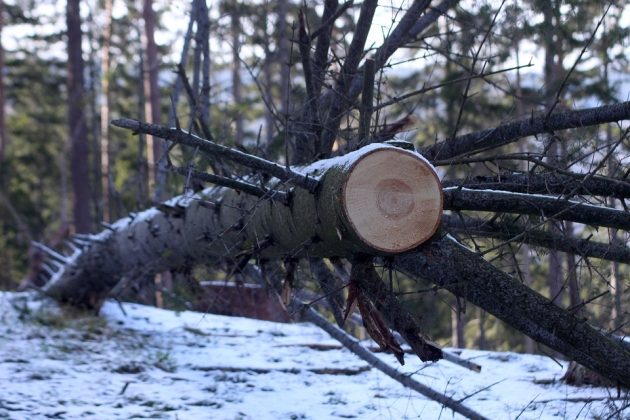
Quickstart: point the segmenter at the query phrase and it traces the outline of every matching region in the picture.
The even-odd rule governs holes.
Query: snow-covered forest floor
[[[338,418],[384,419],[418,418],[422,419],[453,418],[452,412],[406,388],[360,360],[315,326],[307,324],[284,324],[191,312],[174,312],[133,304],[105,303],[98,317],[62,312],[55,303],[31,293],[0,293],[0,418],[21,419],[67,418],[272,419],[315,419]],[[456,399],[463,399],[466,405],[491,419],[546,419],[630,418],[629,393],[614,389],[568,386],[558,381],[566,368],[548,357],[510,353],[464,350],[460,355],[481,365],[482,373],[476,373],[447,362],[424,364],[409,354],[402,369],[423,383]],[[389,364],[398,365],[393,355],[379,354]]]

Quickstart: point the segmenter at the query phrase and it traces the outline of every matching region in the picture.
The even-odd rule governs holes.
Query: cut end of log
[[[349,221],[362,241],[371,247],[386,253],[400,253],[414,248],[426,241],[435,233],[440,222],[443,204],[441,184],[433,167],[424,159],[415,153],[395,148],[386,147],[377,149],[361,157],[351,169],[343,190],[343,207]]]

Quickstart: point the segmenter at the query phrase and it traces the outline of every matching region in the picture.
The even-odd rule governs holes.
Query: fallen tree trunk
[[[286,203],[245,194],[228,188],[214,188],[197,195],[176,197],[157,207],[118,221],[102,234],[84,238],[87,247],[70,257],[45,288],[46,293],[64,302],[88,308],[98,307],[123,274],[160,272],[175,268],[221,260],[238,262],[244,258],[351,257],[356,254],[381,255],[393,254],[413,249],[433,235],[439,225],[442,209],[441,184],[431,166],[419,154],[390,146],[378,145],[368,147],[339,158],[321,161],[301,169],[302,173],[319,182],[314,192],[299,188],[288,190],[278,182],[267,192],[270,199],[281,187],[290,197]]]

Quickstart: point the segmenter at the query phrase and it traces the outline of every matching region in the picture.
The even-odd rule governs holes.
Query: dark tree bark
[[[4,1],[0,0],[0,165],[3,161],[8,143],[5,120],[5,86],[4,75],[5,71],[4,58],[4,47],[2,44],[2,35],[4,24]],[[2,186],[2,177],[0,174],[0,186]]]
[[[599,167],[584,177],[559,169],[557,174],[577,180],[570,187],[545,184],[546,173],[529,174],[545,191],[554,190],[553,196],[529,193],[529,183],[501,191],[463,188],[471,179],[442,191],[434,171],[423,157],[391,146],[373,145],[336,159],[320,161],[299,169],[285,166],[234,150],[179,129],[125,119],[113,122],[118,126],[195,148],[213,163],[222,158],[250,170],[251,178],[238,179],[181,168],[172,170],[223,186],[194,196],[177,197],[143,213],[120,220],[99,235],[77,237],[81,248],[70,260],[51,251],[51,258],[61,259],[61,266],[44,290],[59,300],[86,307],[97,307],[122,276],[134,277],[205,262],[238,267],[250,260],[286,260],[292,266],[296,258],[348,258],[354,262],[350,282],[360,293],[363,310],[380,345],[400,353],[385,323],[399,331],[423,360],[435,360],[443,355],[442,351],[420,335],[418,318],[402,309],[392,290],[375,273],[372,259],[385,258],[388,265],[416,280],[430,281],[490,313],[547,346],[619,383],[629,386],[630,352],[619,343],[503,272],[444,233],[435,234],[442,205],[468,223],[467,211],[514,214],[535,227],[514,232],[518,225],[500,232],[509,240],[519,239],[552,249],[570,248],[602,258],[627,259],[627,246],[603,248],[604,244],[583,242],[569,236],[559,241],[560,232],[544,230],[550,221],[565,221],[630,230],[630,218],[626,212],[589,204],[587,188],[596,185],[603,194],[622,194],[626,186],[596,175]],[[342,73],[334,76],[334,87],[321,93],[318,77],[329,65],[325,51],[330,50],[330,39],[318,40],[314,58],[309,52],[316,35],[310,34],[304,19],[300,19],[298,40],[308,99],[301,105],[301,115],[288,117],[289,91],[281,95],[286,132],[297,144],[296,160],[307,162],[329,154],[345,114],[369,110],[366,103],[358,109],[356,98],[364,90],[365,70],[359,64],[365,56],[365,41],[377,3],[366,0],[362,5],[357,29],[344,60],[338,62]],[[424,149],[429,159],[438,164],[471,163],[461,156],[508,144],[524,136],[630,118],[630,106],[626,103],[584,110],[552,113],[553,104],[544,116],[526,118],[485,131],[458,136]],[[444,1],[431,10],[429,0],[414,0],[381,46],[372,51],[375,72],[383,68],[396,50],[415,40],[438,17],[457,1]],[[542,153],[534,165],[555,172],[558,162],[546,162]],[[333,25],[323,20],[321,29],[314,30],[317,37],[326,37]],[[325,2],[326,16],[336,16],[337,2]],[[423,170],[411,171],[400,156],[410,157]],[[285,1],[279,3],[280,33],[286,16]],[[444,227],[457,233],[461,226],[444,217]],[[318,279],[323,288],[335,291],[325,274]],[[482,223],[475,226],[479,235],[493,237]],[[196,70],[201,66],[201,38],[195,60]],[[195,70],[194,91],[198,91],[201,72]],[[510,224],[510,217],[496,215],[497,223]],[[408,224],[407,214],[424,215]],[[434,191],[426,198],[416,188]],[[309,143],[315,134],[323,146]],[[321,118],[321,127],[313,123],[315,114]],[[197,110],[193,93],[190,104]],[[476,161],[493,160],[484,155]],[[285,88],[290,78],[282,77]],[[291,284],[288,274],[284,284]]]
[[[144,73],[145,109],[145,120],[156,124],[160,124],[160,99],[158,83],[158,79],[159,63],[157,55],[157,47],[154,36],[155,28],[155,14],[152,0],[143,0],[144,38],[144,49],[146,55]],[[159,160],[161,155],[163,141],[159,138],[152,136],[147,136],[147,152],[149,191],[152,199],[159,201],[163,199],[163,186],[156,184]]]
[[[101,82],[100,87],[101,91],[100,112],[100,147],[101,183],[101,204],[103,219],[106,223],[111,221],[111,193],[113,188],[110,170],[110,133],[109,129],[110,113],[110,99],[109,84],[111,76],[110,73],[110,50],[112,27],[112,22],[113,0],[106,0],[104,5],[105,17],[105,25],[103,29],[101,53]]]
[[[74,196],[74,223],[76,232],[89,232],[91,228],[89,179],[87,127],[84,112],[84,80],[83,76],[84,64],[82,54],[82,35],[80,11],[80,0],[68,0],[66,12],[68,65],[67,70],[69,139],[71,146],[71,165],[72,185]]]
[[[630,386],[630,352],[620,341],[603,334],[585,321],[558,307],[550,301],[513,278],[497,269],[478,255],[448,237],[434,239],[422,246],[417,251],[394,257],[394,268],[414,278],[419,278],[433,282],[459,296],[480,307],[531,337],[587,367],[625,386]]]
[[[242,144],[244,135],[244,129],[243,118],[241,110],[242,102],[242,85],[240,71],[241,73],[240,43],[241,29],[239,8],[237,4],[233,9],[231,15],[231,24],[230,29],[231,33],[232,53],[232,90],[233,102],[237,109],[235,117],[235,144]]]

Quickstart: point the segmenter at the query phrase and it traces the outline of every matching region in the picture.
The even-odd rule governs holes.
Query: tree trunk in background
[[[143,39],[145,55],[144,72],[145,110],[145,121],[158,124],[160,123],[160,104],[158,80],[159,63],[157,57],[157,48],[154,37],[155,27],[155,14],[153,10],[153,0],[143,0],[144,34]],[[157,165],[161,155],[162,145],[162,140],[152,136],[147,136],[147,154],[149,194],[152,200],[159,201],[162,199],[163,191],[163,187],[156,184]]]
[[[487,316],[486,311],[481,308],[477,308],[478,310],[479,327],[478,338],[478,342],[477,342],[479,350],[485,350],[487,347],[486,337],[485,330],[485,323]]]
[[[555,96],[558,88],[559,76],[559,72],[563,63],[558,56],[558,63],[555,58],[559,55],[558,46],[554,39],[555,26],[554,23],[554,9],[556,6],[555,2],[544,2],[543,10],[544,18],[544,26],[545,60],[544,71],[545,83],[544,94],[546,106],[549,108],[555,106]],[[548,280],[550,299],[560,306],[562,300],[563,274],[561,253],[552,249],[549,251],[548,264]],[[558,164],[558,143],[553,135],[549,135],[545,145],[547,149],[546,154],[547,158],[547,162],[554,166]],[[550,222],[550,230],[561,235],[560,228],[556,222]]]
[[[453,307],[451,310],[451,342],[454,347],[464,348],[464,333],[466,321],[460,310],[458,298],[455,297],[449,301],[453,302]],[[458,116],[457,101],[461,98],[453,96],[447,100],[446,109],[446,114],[445,118],[447,127],[455,127],[457,123],[457,114]],[[454,71],[454,65],[451,61],[447,61],[446,66],[446,73],[451,75]],[[447,44],[450,44],[450,35],[446,34]],[[479,325],[481,325],[481,319],[479,319]]]
[[[277,37],[278,53],[277,58],[280,68],[280,98],[281,102],[280,109],[282,118],[285,119],[284,123],[288,125],[289,111],[290,92],[289,88],[290,70],[290,44],[288,39],[288,35],[286,21],[288,13],[288,0],[278,0],[277,9]],[[285,138],[285,144],[289,140]]]
[[[4,68],[4,47],[2,41],[2,34],[4,23],[4,1],[0,0],[0,165],[3,161],[6,152],[6,148],[8,144],[5,121],[5,107]],[[2,174],[0,171],[0,186],[2,186],[3,180]]]
[[[455,297],[453,307],[451,310],[451,346],[458,348],[465,348],[464,325],[464,316],[463,309],[459,301],[459,298]]]
[[[612,306],[609,325],[612,331],[617,331],[624,323],[622,304],[623,289],[624,285],[619,272],[619,264],[616,262],[610,262],[610,275],[608,283],[608,287],[612,297]],[[606,131],[607,153],[611,153],[607,166],[607,175],[614,178],[619,167],[614,155],[612,155],[613,139],[612,129],[611,125],[606,125]],[[604,43],[604,48],[602,60],[603,62],[603,77],[605,86],[610,86],[609,74],[610,58],[608,48],[608,44]],[[612,245],[617,245],[621,243],[617,229],[609,229],[609,240]],[[613,209],[615,206],[615,198],[607,198],[607,205]]]
[[[80,12],[80,0],[68,0],[66,12],[68,59],[67,75],[68,95],[68,113],[69,135],[71,147],[71,166],[72,186],[74,194],[74,224],[76,232],[87,232],[91,231],[89,178],[87,127],[83,111],[84,103],[84,85],[83,72],[84,66],[82,54],[82,36]]]
[[[86,123],[88,126],[90,143],[89,141],[90,159],[89,163],[90,171],[90,186],[91,198],[90,202],[92,221],[103,221],[102,206],[101,173],[99,105],[100,97],[100,71],[97,57],[100,53],[100,39],[95,39],[101,32],[100,28],[96,28],[96,24],[92,13],[90,13],[86,22],[86,40],[89,47],[87,55],[87,82],[85,88],[85,93],[86,103],[89,103],[89,112],[86,116]]]
[[[528,245],[524,243],[520,245],[518,254],[520,258],[517,258],[517,262],[521,262],[518,270],[521,274],[522,281],[527,287],[532,288],[532,281],[530,268],[531,260],[530,249]],[[516,117],[521,118],[525,115],[526,111],[524,104],[520,69],[517,68],[516,73],[516,94],[517,98],[516,103]],[[525,353],[534,353],[535,347],[535,343],[533,339],[527,335],[523,335],[523,349]],[[515,42],[516,48],[516,53],[517,67],[520,66],[520,40]],[[527,150],[527,145],[524,140],[518,143],[518,149],[520,153],[525,153]],[[523,163],[523,171],[527,170],[527,163]]]
[[[197,18],[198,26],[198,39],[201,39],[201,50],[202,54],[201,71],[201,90],[198,99],[198,107],[197,112],[202,123],[202,131],[206,132],[203,127],[206,127],[208,131],[211,123],[211,90],[210,77],[211,67],[210,44],[209,40],[210,36],[210,27],[209,10],[205,0],[198,0],[199,5]],[[204,135],[208,136],[209,133]]]
[[[577,307],[581,303],[580,294],[580,287],[578,279],[577,266],[574,254],[569,253],[565,253],[567,278],[569,294],[569,308]],[[569,221],[565,223],[565,235],[569,238],[573,238],[573,223]]]
[[[109,95],[110,67],[110,49],[112,26],[112,18],[113,0],[105,0],[104,10],[105,12],[105,25],[103,29],[103,34],[101,54],[101,74],[100,127],[100,137],[101,193],[101,205],[104,222],[111,222],[111,207],[110,200],[112,188],[112,183],[110,169],[110,139],[109,124],[110,118]]]
[[[141,133],[137,137],[138,143],[137,143],[136,166],[137,170],[136,181],[137,200],[140,207],[145,208],[149,205],[148,178],[148,170],[147,160],[145,154],[147,134]],[[145,116],[145,110],[146,94],[143,82],[137,84],[137,113],[139,119],[144,120]],[[144,50],[139,56],[138,80],[144,81],[145,69]]]
[[[265,90],[264,94],[266,98],[267,103],[265,107],[265,138],[266,138],[264,150],[272,146],[274,135],[275,119],[270,105],[274,103],[273,86],[273,72],[274,60],[270,49],[271,37],[266,27],[265,29],[265,43],[263,47],[265,52],[265,58],[263,72]],[[268,21],[269,16],[265,7],[264,11],[265,15],[264,21]]]
[[[242,145],[244,133],[243,124],[243,118],[241,110],[242,104],[241,79],[240,74],[241,66],[239,52],[240,54],[240,36],[241,30],[239,5],[235,3],[231,16],[231,36],[233,61],[232,62],[232,92],[234,105],[236,106],[235,123],[235,144]]]

